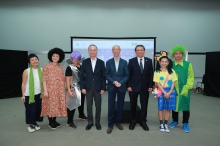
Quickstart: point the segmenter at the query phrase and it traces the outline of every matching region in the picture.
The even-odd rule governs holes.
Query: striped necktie
[[[143,68],[142,59],[140,59],[140,70],[142,74],[143,72]]]

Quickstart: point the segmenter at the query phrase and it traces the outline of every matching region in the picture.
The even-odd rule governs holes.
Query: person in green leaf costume
[[[194,74],[192,65],[190,62],[183,60],[183,56],[187,55],[186,54],[186,50],[185,47],[181,45],[178,45],[173,47],[170,53],[171,57],[174,57],[175,60],[173,62],[173,68],[177,75],[178,80],[179,81],[175,82],[175,88],[177,92],[176,104],[176,108],[175,112],[173,109],[172,114],[172,116],[173,122],[169,124],[169,127],[172,128],[176,127],[178,124],[178,114],[181,110],[183,113],[183,119],[182,123],[183,123],[182,127],[184,132],[190,132],[189,122],[190,112],[190,88],[191,90],[194,84]]]

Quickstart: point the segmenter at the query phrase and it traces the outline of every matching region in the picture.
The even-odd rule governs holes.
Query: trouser
[[[96,91],[94,86],[94,82],[93,81],[90,91],[87,91],[86,97],[87,103],[87,108],[88,120],[88,124],[92,124],[93,122],[93,98],[94,98],[96,110],[95,117],[95,122],[96,124],[100,124],[101,107],[102,97],[101,99],[101,94],[97,92]]]
[[[36,120],[37,122],[41,122],[43,121],[43,117],[39,116],[41,115],[41,109],[42,99],[40,97],[41,94],[37,94],[39,95],[35,95],[34,98],[35,98],[35,102],[30,104],[29,103],[29,96],[25,96],[25,100],[24,104],[26,109],[25,111],[26,117],[26,124],[36,124]]]
[[[183,119],[182,123],[188,123],[189,122],[190,112],[191,111],[183,111]],[[172,115],[173,121],[178,122],[178,120],[179,114],[178,116],[179,112],[174,112],[176,111],[172,110]]]
[[[130,100],[130,120],[132,124],[136,123],[136,114],[137,100],[139,93],[140,95],[140,99],[141,109],[140,122],[142,123],[146,123],[147,121],[147,112],[148,104],[149,94],[148,90],[147,92],[143,89],[139,92],[129,92]]]
[[[116,124],[120,124],[121,122],[121,121],[123,114],[123,108],[124,104],[125,92],[120,92],[116,86],[113,90],[113,91],[108,92],[108,127],[112,128],[114,124],[114,115],[115,105],[116,93],[117,95],[117,113]]]

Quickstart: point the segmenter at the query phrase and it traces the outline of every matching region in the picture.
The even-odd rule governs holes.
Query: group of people
[[[55,129],[61,126],[55,119],[60,116],[64,117],[68,116],[67,121],[67,125],[71,128],[76,128],[73,119],[76,107],[78,107],[79,115],[79,119],[88,120],[88,124],[85,130],[90,130],[95,123],[97,131],[102,129],[100,120],[102,99],[102,95],[106,90],[106,79],[108,82],[107,86],[108,94],[108,126],[107,133],[111,134],[115,124],[118,129],[123,130],[121,122],[123,115],[123,108],[126,91],[129,91],[130,103],[130,120],[129,129],[134,131],[136,124],[136,118],[140,118],[140,126],[146,131],[150,130],[147,124],[147,117],[149,93],[152,91],[154,82],[162,92],[161,96],[158,99],[158,115],[160,126],[160,131],[170,132],[168,127],[173,128],[178,125],[178,112],[183,110],[183,132],[190,132],[189,122],[190,110],[190,90],[193,86],[194,82],[194,76],[191,62],[183,60],[183,56],[187,54],[184,46],[176,46],[172,49],[170,54],[175,60],[173,61],[166,56],[161,56],[158,61],[157,66],[155,71],[153,71],[152,60],[144,56],[146,48],[142,45],[137,45],[135,48],[136,57],[132,58],[128,62],[120,57],[121,49],[119,45],[112,46],[113,57],[106,62],[106,67],[104,62],[96,57],[98,52],[97,46],[93,44],[88,47],[89,58],[83,60],[82,65],[79,63],[82,58],[80,53],[76,51],[72,52],[70,56],[72,63],[67,67],[65,72],[60,64],[63,60],[65,55],[62,49],[58,48],[51,49],[48,53],[48,58],[50,63],[46,64],[43,69],[38,66],[39,60],[35,54],[29,54],[28,59],[30,67],[23,72],[22,81],[22,97],[21,99],[24,103],[26,110],[26,121],[28,131],[31,132],[41,129],[37,122],[42,122],[44,115],[48,117],[50,129]],[[141,108],[140,117],[136,117],[136,108],[139,95]],[[168,122],[171,109],[173,122],[168,125]],[[84,104],[85,98],[87,107],[87,118],[84,112]],[[115,101],[117,109],[117,116],[114,121]],[[95,102],[95,120],[93,117],[93,102]],[[76,105],[77,98],[80,100],[77,106]]]

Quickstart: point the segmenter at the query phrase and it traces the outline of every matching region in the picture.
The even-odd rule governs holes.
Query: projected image
[[[136,57],[135,50],[134,50],[136,45],[140,44],[145,46],[145,57],[147,57],[153,59],[154,55],[154,39],[131,39],[125,40],[127,39],[113,39],[115,40],[109,39],[86,39],[72,38],[72,46],[74,51],[79,51],[82,55],[83,57],[87,58],[89,57],[88,50],[88,46],[92,44],[96,45],[98,48],[98,52],[97,57],[102,60],[106,62],[108,60],[113,57],[112,48],[113,46],[117,44],[118,45],[122,48],[121,49],[120,57],[128,61],[129,61],[130,58]]]

